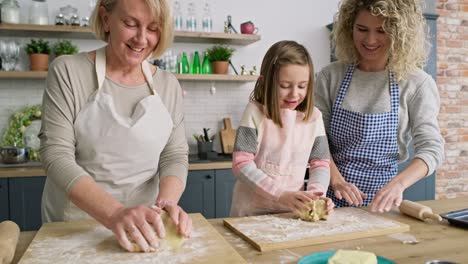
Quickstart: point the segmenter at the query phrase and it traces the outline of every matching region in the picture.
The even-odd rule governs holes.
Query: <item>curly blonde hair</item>
[[[163,54],[166,49],[172,45],[174,33],[172,14],[169,2],[166,0],[144,0],[158,25],[159,36],[159,40],[152,54],[153,57],[157,57]],[[112,12],[119,0],[98,0],[91,16],[91,27],[97,38],[106,42],[108,42],[109,32],[105,32],[103,22],[101,17],[99,14],[99,9],[102,5],[108,12]]]
[[[391,40],[389,55],[388,68],[394,72],[398,80],[405,79],[412,72],[425,65],[428,53],[429,42],[426,37],[428,32],[422,12],[421,4],[419,0],[342,0],[339,11],[335,16],[332,34],[332,38],[334,43],[335,54],[338,60],[344,63],[353,63],[355,64],[359,62],[359,54],[353,42],[353,27],[358,13],[363,10],[369,10],[373,16],[381,16],[384,20],[382,27]]]
[[[256,101],[265,107],[267,116],[276,124],[282,128],[282,123],[280,113],[280,108],[278,98],[279,89],[278,80],[281,67],[289,65],[301,65],[309,67],[309,77],[306,97],[301,104],[298,105],[296,109],[298,111],[305,112],[304,121],[308,120],[312,115],[314,104],[313,88],[314,76],[313,62],[306,48],[302,45],[294,41],[284,40],[285,41],[280,41],[271,46],[266,53],[261,65],[260,74],[261,77],[256,82],[255,87],[250,97],[250,101]]]

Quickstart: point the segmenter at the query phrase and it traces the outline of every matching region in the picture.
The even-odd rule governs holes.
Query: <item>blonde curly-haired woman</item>
[[[398,206],[402,200],[404,190],[422,178],[431,174],[443,161],[443,140],[440,134],[437,118],[440,101],[435,81],[421,69],[426,60],[427,49],[425,21],[421,9],[421,3],[417,0],[343,0],[336,16],[332,34],[338,61],[323,68],[317,77],[315,94],[317,107],[322,111],[332,156],[330,187],[327,194],[337,206],[370,206],[371,210],[380,212],[389,211],[393,205]],[[407,160],[409,156],[407,148],[411,141],[416,152],[407,168],[398,173],[398,163]]]

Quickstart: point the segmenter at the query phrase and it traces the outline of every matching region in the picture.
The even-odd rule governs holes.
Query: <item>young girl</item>
[[[330,198],[320,197],[326,193],[329,183],[329,153],[327,140],[320,111],[314,107],[313,98],[313,67],[311,59],[305,47],[293,41],[280,41],[273,45],[267,52],[263,60],[261,68],[261,75],[251,96],[251,102],[247,105],[238,129],[233,156],[233,171],[237,179],[234,189],[231,210],[231,216],[242,216],[284,212],[291,211],[296,212],[310,209],[304,204],[318,198],[327,200],[327,207],[330,212],[334,206]],[[310,165],[309,173],[310,177],[307,186],[308,190],[304,191],[304,178],[307,164]]]

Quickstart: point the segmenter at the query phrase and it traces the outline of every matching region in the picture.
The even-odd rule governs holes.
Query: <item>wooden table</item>
[[[414,263],[420,264],[435,259],[453,261],[459,263],[468,263],[468,229],[459,228],[450,225],[445,220],[441,223],[425,222],[400,214],[396,209],[384,216],[410,225],[410,231],[405,233],[340,242],[296,248],[272,251],[263,253],[256,250],[243,240],[223,226],[222,219],[214,219],[208,220],[244,259],[251,263],[296,263],[302,257],[315,252],[342,249],[357,249],[370,251],[399,263],[409,264]],[[440,200],[426,201],[420,203],[430,206],[435,213],[441,213],[468,208],[468,198],[457,198]],[[34,236],[36,232],[22,232],[13,263],[17,263]],[[415,239],[420,242],[416,244],[407,244],[403,242]]]

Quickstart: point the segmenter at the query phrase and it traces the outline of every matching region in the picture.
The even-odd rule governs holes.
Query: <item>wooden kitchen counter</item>
[[[454,261],[458,263],[468,263],[468,252],[467,248],[468,238],[468,229],[464,229],[452,226],[445,219],[442,223],[425,222],[403,215],[396,209],[395,210],[384,215],[384,216],[406,224],[410,225],[410,231],[404,233],[360,239],[329,243],[320,245],[286,249],[264,252],[257,251],[248,243],[223,226],[222,219],[213,219],[209,221],[248,263],[296,263],[301,258],[316,252],[343,249],[357,249],[369,251],[394,261],[394,262],[408,264],[413,263],[422,264],[429,260],[439,259]],[[461,209],[468,208],[468,198],[463,198],[426,201],[420,203],[430,206],[435,213],[444,213]],[[405,244],[402,242],[413,238],[417,239],[419,244]]]
[[[0,167],[0,178],[10,178],[25,177],[46,176],[45,171],[42,167],[38,166],[27,166],[21,167],[15,166],[17,167]],[[189,163],[189,171],[198,170],[226,169],[232,169],[232,161],[220,161],[218,162],[194,163]]]
[[[410,225],[410,231],[405,233],[345,241],[312,246],[279,250],[262,253],[256,250],[246,242],[223,226],[222,219],[210,219],[209,221],[237,252],[249,263],[296,263],[302,257],[316,252],[341,249],[357,249],[370,251],[399,263],[409,264],[414,263],[422,264],[429,260],[448,260],[460,263],[468,263],[468,251],[466,245],[468,241],[468,230],[449,225],[445,220],[440,223],[424,222],[402,215],[396,210],[384,215],[387,217]],[[459,198],[419,202],[431,207],[435,213],[443,213],[461,209],[468,208],[468,198]],[[22,232],[13,263],[17,262],[28,246],[36,232]],[[415,239],[420,242],[416,244],[406,244],[402,242]]]

